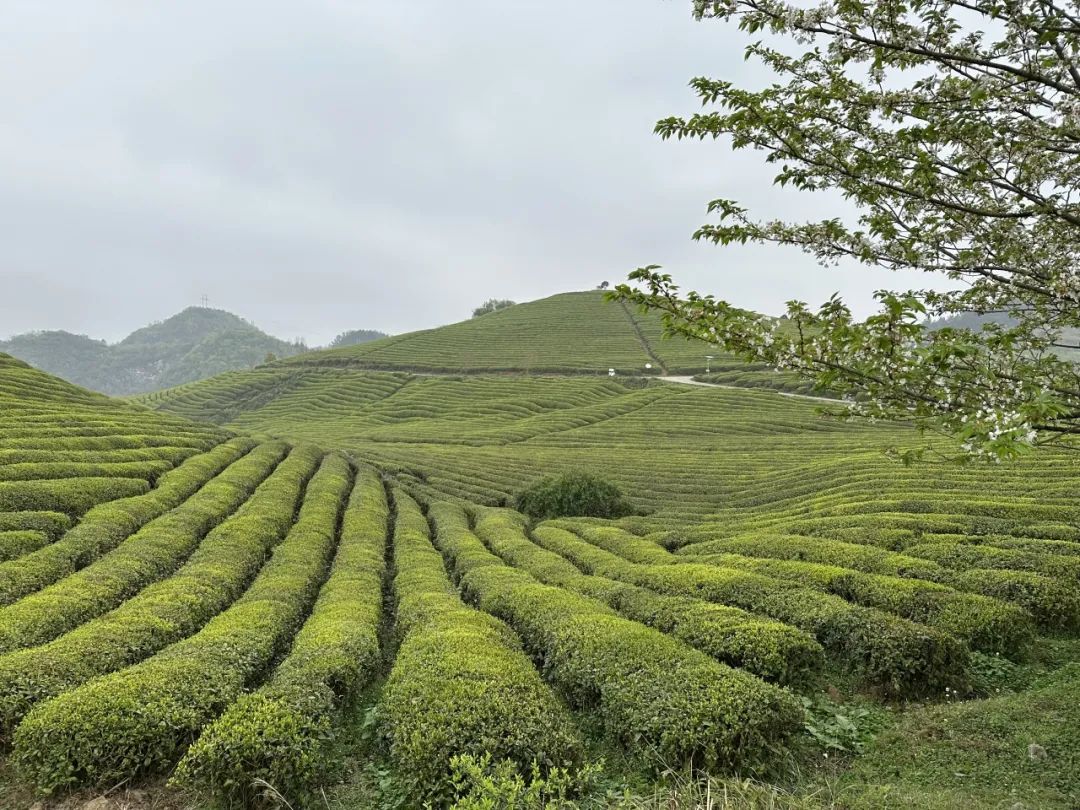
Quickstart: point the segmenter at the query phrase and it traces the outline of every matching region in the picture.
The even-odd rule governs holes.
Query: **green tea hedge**
[[[619,616],[596,600],[540,583],[526,573],[506,566],[473,535],[458,524],[436,534],[438,544],[457,570],[459,559],[473,561],[460,581],[464,592],[486,611],[507,621],[521,636],[548,676],[576,705],[595,709],[607,728],[630,749],[652,748],[668,763],[692,761],[703,767],[758,766],[782,745],[785,738],[801,725],[803,712],[790,694],[747,673],[725,666],[662,633]],[[490,564],[477,564],[486,555]]]
[[[307,796],[327,777],[331,762],[330,751],[338,733],[341,703],[375,675],[380,659],[378,631],[382,612],[382,581],[389,509],[381,478],[369,469],[359,474],[343,518],[340,540],[331,571],[305,624],[297,635],[288,654],[264,687],[237,700],[224,714],[208,726],[180,762],[173,781],[206,789],[230,804],[248,805],[255,799],[254,780],[260,778],[296,801]]]
[[[342,456],[327,456],[310,483],[297,520],[248,589],[232,606],[214,617],[200,631],[139,664],[92,681],[34,708],[16,729],[11,759],[18,771],[46,792],[75,785],[110,785],[142,774],[164,772],[174,765],[203,726],[227,708],[286,646],[309,610],[324,579],[335,548],[339,514],[352,482],[349,464]]]
[[[837,596],[821,593],[792,583],[748,572],[697,564],[643,565],[632,563],[564,531],[539,527],[533,535],[539,544],[566,557],[582,570],[643,586],[657,592],[727,604],[770,617],[810,632],[829,654],[845,659],[866,681],[887,692],[900,695],[941,694],[945,688],[965,688],[967,684],[968,651],[963,644],[946,634],[875,609],[850,604]]]
[[[734,608],[685,598],[661,595],[634,585],[584,574],[566,559],[535,544],[527,537],[520,515],[503,510],[483,510],[476,526],[476,534],[504,561],[529,573],[545,584],[559,586],[604,602],[622,615],[673,636],[723,663],[744,669],[764,679],[784,683],[803,680],[824,664],[821,646],[805,631]],[[548,523],[543,530],[557,530]],[[436,523],[454,519],[449,515]]]
[[[281,462],[239,511],[211,531],[184,565],[172,576],[150,585],[115,609],[84,624],[49,643],[0,656],[0,727],[7,733],[34,704],[77,687],[96,676],[129,666],[190,635],[242,594],[257,573],[271,550],[288,532],[305,487],[322,455],[320,449],[299,445]]]
[[[396,522],[394,534],[395,590],[400,648],[379,705],[391,754],[400,771],[416,783],[418,795],[439,792],[450,772],[450,758],[456,755],[489,753],[496,759],[509,759],[526,768],[534,760],[546,767],[577,762],[582,757],[582,744],[566,710],[539,677],[514,634],[502,622],[463,603],[446,575],[442,559],[430,542],[427,523],[415,502],[402,492],[395,492]]]
[[[206,453],[194,456],[175,469],[162,476],[155,489],[145,494],[98,505],[85,514],[80,521],[55,543],[21,559],[0,564],[0,605],[8,604],[81,568],[156,517],[181,504],[210,479],[251,450],[257,444],[249,438],[238,438],[219,445]]]
[[[112,609],[147,585],[172,573],[197,547],[209,531],[241,506],[274,469],[287,450],[283,442],[261,445],[237,461],[175,508],[152,520],[96,561],[59,581],[0,609],[0,653],[44,643]],[[28,560],[25,570],[32,570]]]

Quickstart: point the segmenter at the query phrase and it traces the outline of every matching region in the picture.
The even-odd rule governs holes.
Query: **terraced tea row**
[[[243,507],[200,540],[182,533],[165,536],[159,544],[154,539],[133,554],[123,544],[116,550],[143,564],[118,567],[117,574],[132,595],[114,608],[117,588],[108,582],[109,566],[104,566],[106,597],[100,604],[82,598],[78,587],[84,578],[61,582],[52,590],[60,603],[57,620],[50,617],[49,600],[31,597],[8,608],[27,634],[38,633],[32,619],[39,615],[47,626],[66,628],[85,616],[85,621],[47,643],[22,649],[17,633],[9,642],[15,651],[0,657],[0,716],[8,733],[35,704],[77,687],[93,678],[132,665],[195,631],[242,593],[273,547],[285,534],[322,453],[314,449],[298,448],[253,493]],[[183,565],[172,571],[193,545],[198,546]],[[130,584],[123,581],[134,572],[140,578]],[[82,613],[69,607],[73,603]]]
[[[382,611],[382,591],[389,512],[382,480],[371,470],[360,470],[344,513],[340,541],[329,576],[308,618],[294,640],[290,651],[261,688],[240,698],[206,728],[181,761],[176,772],[177,780],[243,803],[252,801],[252,779],[260,777],[290,796],[306,796],[333,771],[328,750],[343,722],[344,703],[375,676],[380,666],[379,629]]]
[[[169,772],[183,759],[176,779],[232,799],[248,800],[251,775],[266,774],[289,789],[309,789],[325,772],[333,728],[341,725],[344,700],[372,678],[381,664],[378,630],[382,617],[382,583],[388,512],[382,481],[370,468],[359,472],[342,456],[303,446],[289,450],[279,442],[254,448],[165,518],[198,513],[194,502],[215,488],[220,495],[245,472],[249,480],[240,506],[221,500],[220,522],[203,537],[188,560],[170,575],[178,551],[165,540],[148,544],[135,535],[82,571],[5,609],[5,618],[38,615],[57,625],[86,620],[49,642],[0,655],[0,683],[4,738],[12,745],[11,761],[19,773],[45,790],[104,784],[148,774]],[[48,605],[89,604],[80,586],[104,580],[82,577],[120,552],[151,562],[156,573],[117,608],[103,613],[111,598],[69,622],[52,617]],[[28,618],[21,625],[30,636],[42,634]],[[109,571],[136,571],[113,558]],[[268,677],[267,667],[285,653]],[[270,466],[254,464],[261,453]],[[262,689],[243,694],[263,680]]]
[[[24,395],[7,440],[29,444],[0,449],[0,486],[105,479],[135,481],[140,491],[77,512],[58,509],[63,493],[36,509],[0,512],[0,624],[0,734],[11,751],[12,772],[52,791],[159,775],[227,803],[259,805],[258,778],[276,786],[296,808],[337,778],[359,722],[354,696],[371,686],[374,756],[386,756],[406,801],[444,803],[454,754],[507,756],[522,769],[579,764],[599,736],[637,763],[651,756],[721,772],[755,769],[804,732],[800,696],[839,681],[896,700],[968,693],[974,662],[1022,660],[1044,632],[1064,640],[1080,631],[1080,511],[1073,497],[1077,460],[1049,453],[1003,469],[933,465],[911,470],[885,459],[880,447],[913,439],[905,430],[823,420],[810,403],[768,393],[577,377],[439,377],[302,366],[241,372],[156,397],[175,417],[118,404],[134,421],[130,435],[103,405],[80,417],[76,405]],[[646,514],[613,523],[577,518],[532,525],[510,509],[494,508],[542,473],[578,466],[615,479]],[[279,439],[259,442],[186,421],[190,414]]]
[[[759,762],[798,727],[802,712],[789,694],[746,673],[725,666],[692,648],[653,629],[621,617],[600,602],[563,589],[545,585],[523,571],[508,566],[467,529],[463,513],[450,506],[435,514],[436,542],[450,561],[463,591],[481,607],[514,627],[535,659],[543,662],[544,673],[575,707],[595,709],[612,736],[632,748],[651,747],[668,762],[694,761],[709,768]]]
[[[615,580],[586,574],[565,558],[538,545],[528,537],[523,516],[509,510],[485,510],[477,522],[475,532],[488,548],[508,564],[525,571],[544,584],[560,587],[603,602],[627,618],[648,625],[673,636],[723,663],[742,668],[767,680],[785,683],[805,681],[825,663],[822,649],[810,635],[793,627],[738,609],[688,598],[669,596]]]
[[[255,445],[248,439],[237,439],[222,444],[204,454],[193,456],[176,469],[162,476],[155,488],[142,494],[100,504],[89,510],[80,521],[50,544],[23,557],[0,564],[0,604],[8,604],[79,569],[111,549],[144,526],[172,509],[178,508],[210,478],[241,457]],[[8,514],[20,515],[35,514],[23,512]]]
[[[743,571],[840,596],[852,603],[880,609],[940,630],[977,650],[1009,654],[1020,653],[1033,634],[1032,617],[1027,611],[984,596],[957,591],[935,582],[867,573],[832,565],[798,561],[769,559],[761,555],[750,557],[732,553],[687,557],[675,556],[653,544],[617,529],[601,527],[578,527],[578,534],[589,543],[632,564],[647,566],[661,566],[683,562],[687,568],[695,568],[701,563],[733,571]],[[615,563],[608,563],[626,575],[633,574]]]
[[[457,753],[490,754],[498,758],[510,758],[526,766],[533,760],[557,764],[581,759],[582,743],[567,710],[541,680],[513,632],[499,620],[465,605],[447,576],[442,557],[431,544],[428,523],[415,501],[399,490],[395,494],[394,564],[396,571],[393,587],[397,603],[395,632],[401,643],[380,702],[391,755],[403,773],[414,779],[421,795],[441,786],[449,771],[450,758]]]
[[[991,621],[983,599],[990,598],[1015,605],[1046,631],[1080,631],[1080,545],[1057,541],[1026,540],[1009,536],[925,533],[897,545],[899,552],[853,542],[795,535],[743,534],[716,540],[707,528],[689,534],[688,544],[679,549],[680,557],[772,573],[782,578],[813,583],[830,591],[849,594],[849,598],[891,603],[896,609],[932,617],[949,603],[955,618],[962,598],[949,589],[980,596],[963,597],[972,617],[982,613],[983,623]],[[1026,622],[999,612],[998,621],[1017,632]]]
[[[804,403],[736,391],[701,391],[671,384],[632,389],[616,381],[566,378],[410,378],[336,369],[300,369],[291,388],[274,401],[236,416],[232,425],[241,429],[267,431],[347,448],[379,460],[386,468],[420,471],[437,489],[469,499],[499,502],[542,471],[573,466],[587,455],[596,460],[583,466],[598,466],[612,458],[628,489],[653,508],[701,510],[718,507],[734,482],[724,481],[703,499],[699,476],[719,464],[737,469],[740,480],[750,474],[740,453],[768,453],[770,443],[780,451],[810,433],[809,441],[833,453],[849,447],[866,454],[866,427],[824,422]],[[651,492],[639,482],[656,475],[642,466],[644,452],[666,467],[659,486]],[[194,415],[200,412],[187,402],[192,394],[184,390],[173,403],[162,399],[159,406]],[[772,464],[790,465],[792,460],[777,453]],[[720,459],[713,455],[722,445],[726,453]],[[764,468],[767,459],[752,466]],[[729,470],[715,470],[716,478]],[[595,449],[603,449],[602,462]]]
[[[0,609],[0,652],[41,644],[117,605],[139,589],[177,567],[217,523],[244,504],[256,486],[268,476],[287,450],[282,442],[257,447],[231,465],[174,508],[152,520],[125,538],[115,537],[117,545],[94,562],[44,588],[45,581],[60,578],[78,559],[78,551],[85,558],[95,557],[107,548],[106,538],[113,539],[103,521],[85,520],[62,540],[48,548],[52,555],[43,554],[17,561],[8,573],[21,575],[22,588],[13,592],[41,588]],[[96,541],[92,547],[75,548],[81,537]],[[219,449],[249,450],[246,442],[236,447],[226,444]],[[194,477],[183,483],[194,485],[200,478]]]
[[[363,471],[351,495],[352,470],[345,458],[298,446],[283,461],[280,442],[257,446],[164,517],[178,524],[230,476],[265,477],[240,507],[222,500],[212,527],[179,569],[169,573],[183,555],[165,540],[148,545],[139,531],[84,569],[4,609],[10,652],[0,656],[0,712],[16,769],[45,791],[108,783],[176,769],[176,780],[243,802],[252,800],[251,781],[257,775],[302,794],[326,775],[328,744],[342,721],[343,699],[373,678],[380,661],[378,633],[388,513],[381,480]],[[441,789],[453,754],[490,752],[522,763],[570,764],[581,760],[583,747],[566,699],[578,710],[599,711],[614,738],[633,748],[658,746],[665,756],[729,765],[757,760],[798,727],[801,710],[788,694],[625,617],[592,598],[538,582],[528,572],[507,566],[474,535],[461,508],[445,502],[431,507],[436,540],[478,608],[465,607],[448,577],[420,507],[400,490],[395,495],[394,551],[397,635],[402,642],[380,704],[389,750],[403,772],[416,775],[421,793]],[[137,576],[122,588],[94,576],[105,569]],[[124,555],[157,563],[142,574],[121,562]],[[257,690],[267,667],[285,649],[290,652]],[[816,656],[814,643],[794,632],[791,638]],[[515,630],[544,669],[536,671]],[[773,626],[741,614],[742,625]],[[637,661],[638,675],[626,678],[629,660]],[[167,524],[145,526],[168,536]],[[109,611],[121,592],[131,595]]]
[[[221,430],[114,401],[51,377],[5,355],[0,355],[0,513],[4,514],[0,532],[19,532],[15,535],[0,536],[0,559],[11,560],[41,548],[56,538],[58,531],[99,503],[147,494],[161,477],[183,461],[220,443],[226,436]],[[43,521],[48,523],[49,531],[41,532]]]
[[[735,362],[720,362],[712,361],[710,372],[694,375],[694,380],[720,386],[768,390],[810,396],[821,396],[828,397],[828,393],[815,388],[812,382],[808,381],[794,373],[776,371],[763,364],[758,364]]]
[[[176,780],[243,802],[252,800],[251,778],[273,778],[299,795],[326,777],[326,747],[342,721],[343,698],[370,680],[378,668],[387,508],[379,479],[363,472],[347,508],[352,473],[345,459],[302,446],[289,451],[278,441],[252,447],[238,440],[220,446],[240,455],[177,506],[148,521],[85,566],[2,609],[6,654],[0,656],[0,711],[16,768],[45,790],[112,782],[177,769]],[[400,772],[416,775],[420,792],[441,789],[451,756],[468,751],[561,765],[580,761],[583,749],[574,711],[597,713],[611,737],[633,750],[654,749],[670,761],[689,759],[722,768],[759,762],[800,727],[801,709],[789,694],[754,675],[785,683],[801,682],[822,665],[822,649],[804,630],[739,608],[658,592],[655,586],[582,573],[539,538],[559,532],[594,547],[557,527],[539,527],[534,544],[520,516],[500,510],[482,512],[475,533],[460,505],[434,502],[427,519],[409,495],[397,492],[394,540],[399,651],[381,702],[382,729]],[[448,563],[473,607],[466,607],[444,571]],[[284,650],[292,650],[264,681],[265,668]]]
[[[502,505],[543,474],[580,468],[613,478],[637,506],[653,516],[633,525],[658,529],[709,519],[746,530],[784,531],[787,524],[874,512],[916,514],[963,532],[978,525],[997,532],[1041,532],[1049,526],[1070,526],[1080,518],[1069,483],[1080,477],[1080,461],[1074,455],[1043,453],[1015,465],[996,469],[930,463],[909,469],[883,456],[887,446],[911,446],[922,440],[907,430],[823,419],[818,412],[822,404],[766,393],[660,384],[635,389],[620,381],[537,377],[406,377],[346,369],[298,368],[288,392],[234,417],[233,426],[345,448],[391,472],[403,483],[436,499],[449,495],[467,502]],[[163,398],[160,405],[186,414],[188,390],[173,403]]]
[[[65,786],[74,780],[94,784],[119,781],[142,773],[168,771],[185,751],[192,737],[240,695],[287,645],[311,608],[336,549],[338,517],[352,482],[350,467],[342,457],[328,455],[312,478],[295,524],[288,528],[299,499],[278,498],[243,516],[259,524],[232,537],[227,554],[220,555],[219,567],[233,566],[242,576],[220,589],[221,596],[202,605],[201,622],[177,626],[194,633],[137,664],[73,688],[31,710],[15,730],[12,759],[17,766],[45,790]],[[197,581],[193,577],[171,597],[174,603],[181,593],[191,593]],[[303,471],[297,496],[311,471]]]

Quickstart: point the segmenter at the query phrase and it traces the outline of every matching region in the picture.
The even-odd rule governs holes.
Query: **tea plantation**
[[[121,402],[89,393],[0,355],[0,741],[0,807],[74,808],[107,792],[119,807],[424,807],[1066,808],[1080,806],[1080,457],[1051,451],[995,468],[932,461],[905,468],[882,451],[926,441],[904,427],[849,423],[822,416],[829,404],[760,389],[770,370],[720,368],[724,387],[684,386],[640,371],[700,372],[693,347],[659,339],[659,324],[580,292],[504,310],[450,327],[297,358]],[[562,471],[587,471],[617,483],[638,513],[616,521],[561,517],[536,524],[507,506],[531,482]],[[516,783],[502,760],[525,775]]]
[[[288,365],[347,366],[356,368],[434,372],[475,371],[557,372],[607,374],[609,367],[621,373],[662,373],[691,373],[704,370],[708,354],[719,356],[723,353],[703,343],[663,339],[660,320],[652,315],[642,315],[617,304],[608,304],[600,291],[564,293],[534,302],[520,304],[462,322],[334,350],[314,352],[289,359]]]

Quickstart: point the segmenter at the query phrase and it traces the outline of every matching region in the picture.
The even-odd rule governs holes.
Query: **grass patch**
[[[908,712],[895,727],[880,735],[844,777],[844,783],[854,795],[852,807],[997,808],[1076,808],[1080,803],[1080,665],[1074,662],[1038,680],[1030,690],[979,700],[925,707]]]

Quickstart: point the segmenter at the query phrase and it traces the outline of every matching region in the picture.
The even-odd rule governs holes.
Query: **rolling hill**
[[[704,343],[661,339],[661,324],[655,316],[635,314],[619,304],[606,301],[601,291],[563,293],[533,302],[523,303],[447,326],[404,334],[362,345],[317,352],[290,360],[290,364],[334,366],[428,372],[547,372],[607,374],[609,367],[622,374],[691,373],[704,370],[706,354],[720,354]]]
[[[640,524],[658,529],[694,521],[758,520],[758,506],[769,515],[795,516],[780,504],[805,500],[809,492],[837,491],[838,509],[870,509],[875,498],[910,503],[951,493],[948,513],[978,515],[986,509],[983,487],[991,482],[1029,497],[1037,489],[1054,502],[1064,494],[1053,481],[1022,482],[1033,473],[1024,465],[976,472],[941,464],[906,469],[884,458],[883,450],[926,441],[904,426],[875,426],[821,418],[822,401],[778,395],[802,384],[797,378],[721,356],[713,359],[713,374],[697,376],[720,384],[717,388],[674,384],[644,370],[643,358],[663,359],[667,369],[690,371],[702,347],[680,339],[662,339],[659,322],[634,315],[595,292],[561,294],[448,326],[338,350],[312,352],[252,370],[232,372],[137,398],[155,409],[237,430],[305,440],[345,450],[376,465],[410,487],[486,505],[508,504],[519,490],[546,473],[583,469],[615,479],[640,510],[650,513]],[[1067,456],[1040,455],[1048,469],[1077,470]],[[610,379],[600,357],[618,357],[617,375]],[[427,366],[415,358],[434,356]],[[562,358],[564,371],[549,358]]]
[[[122,395],[151,391],[211,376],[229,370],[252,367],[265,361],[268,354],[285,358],[307,350],[305,346],[287,342],[268,335],[243,319],[222,310],[199,307],[191,307],[162,322],[143,327],[114,345],[62,331],[50,331],[24,334],[0,342],[0,350],[83,387],[109,394]]]
[[[182,792],[164,796],[164,806],[450,807],[458,790],[501,783],[484,765],[485,752],[528,772],[533,762],[577,763],[602,754],[597,786],[583,783],[573,806],[636,809],[674,805],[665,770],[688,764],[721,780],[715,790],[759,791],[769,805],[804,810],[1015,806],[1073,808],[1080,798],[1075,727],[1080,722],[1080,468],[1076,454],[1043,452],[1001,467],[894,463],[884,447],[926,441],[904,426],[854,423],[825,418],[821,402],[777,392],[691,385],[629,373],[645,357],[662,357],[669,370],[699,349],[655,353],[647,324],[592,295],[555,296],[503,323],[493,315],[381,345],[380,364],[398,347],[390,371],[349,360],[371,347],[324,351],[116,402],[0,355],[0,806],[30,806],[34,789]],[[538,476],[587,469],[617,482],[640,513],[614,522],[576,517],[533,522],[505,506]],[[414,355],[438,350],[456,373],[405,370]],[[538,357],[571,357],[561,374],[506,371]],[[797,774],[784,787],[748,782],[741,775],[777,766]],[[603,355],[624,357],[614,379],[590,365]],[[464,754],[482,772],[464,780],[450,759]]]
[[[312,352],[286,360],[282,366],[329,367],[431,373],[608,374],[611,369],[619,376],[704,375],[707,369],[712,373],[707,379],[715,384],[810,394],[816,393],[808,382],[791,373],[778,372],[762,364],[749,364],[703,342],[664,336],[660,318],[652,313],[643,314],[608,299],[599,290],[565,293],[491,312],[465,321],[344,348]]]

